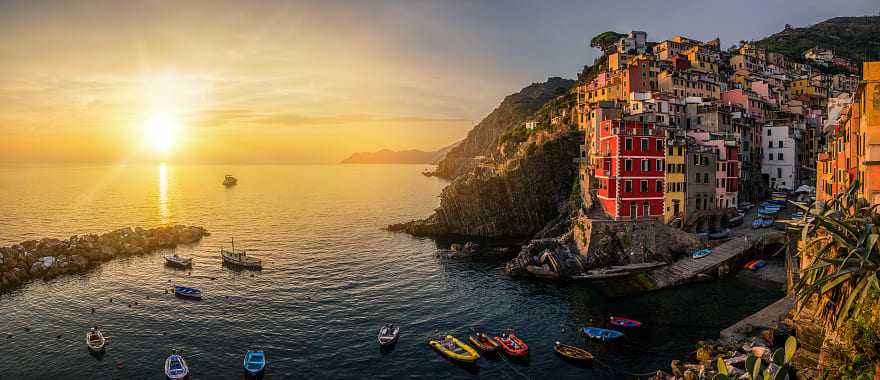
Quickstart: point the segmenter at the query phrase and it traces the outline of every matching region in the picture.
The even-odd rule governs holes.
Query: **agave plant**
[[[856,190],[860,184],[856,180],[846,193],[840,194],[826,204],[818,204],[813,211],[800,204],[794,204],[803,209],[805,221],[810,212],[815,213],[815,221],[805,224],[802,230],[801,246],[799,254],[802,260],[810,260],[809,265],[802,273],[801,278],[795,288],[801,308],[810,303],[813,297],[817,297],[818,317],[824,323],[838,327],[856,310],[860,309],[868,293],[873,289],[880,289],[878,274],[880,270],[880,256],[878,242],[880,235],[880,215],[875,211],[879,205],[870,205],[863,199],[856,198]]]
[[[753,354],[749,354],[745,363],[745,371],[748,379],[755,380],[784,380],[788,379],[792,368],[791,361],[797,349],[797,339],[791,336],[787,338],[784,348],[778,348],[771,356],[771,362],[775,365],[773,369],[769,365],[765,365],[764,362]],[[729,380],[731,375],[730,370],[724,360],[719,356],[716,361],[718,373],[714,376],[712,380]]]

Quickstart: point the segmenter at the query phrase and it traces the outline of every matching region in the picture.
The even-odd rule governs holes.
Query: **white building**
[[[640,31],[632,31],[627,35],[629,36],[619,39],[616,45],[617,51],[621,53],[627,53],[634,50],[637,54],[645,54],[647,46],[646,43],[647,36],[646,32]]]
[[[768,175],[770,187],[774,189],[795,189],[799,184],[798,172],[799,167],[797,151],[801,133],[799,129],[788,126],[781,126],[765,125],[763,129],[763,135],[764,153],[761,165],[762,173]]]

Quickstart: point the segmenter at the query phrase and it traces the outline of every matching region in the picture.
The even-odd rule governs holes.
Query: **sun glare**
[[[155,114],[147,121],[146,130],[147,140],[158,153],[168,154],[173,146],[175,138],[175,132],[178,126],[176,121],[171,115],[164,113]]]

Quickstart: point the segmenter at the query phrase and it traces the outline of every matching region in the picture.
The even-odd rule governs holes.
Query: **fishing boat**
[[[567,359],[579,362],[589,362],[593,360],[593,355],[589,352],[581,348],[572,345],[562,344],[559,341],[555,342],[554,351],[561,356],[566,359]]]
[[[172,256],[164,256],[166,265],[182,268],[187,268],[192,267],[193,259],[191,258],[186,258],[179,256],[175,252]]]
[[[193,288],[174,285],[174,294],[177,296],[186,298],[197,299],[202,299],[202,291],[196,288]]]
[[[236,250],[234,246],[234,237],[232,240],[232,250],[227,250],[221,247],[220,252],[223,263],[229,265],[249,269],[254,269],[258,270],[262,269],[262,263],[261,259],[249,256],[245,250]]]
[[[429,345],[443,355],[450,359],[461,362],[471,363],[477,360],[480,356],[475,349],[457,339],[450,335],[448,335],[438,340],[430,340]]]
[[[380,346],[384,347],[389,346],[395,343],[399,336],[399,327],[391,324],[385,324],[380,328],[377,339]]]
[[[595,327],[584,327],[582,330],[585,335],[590,338],[597,339],[603,341],[607,341],[617,339],[625,335],[622,332],[614,330],[606,329]]]
[[[97,327],[93,327],[86,334],[86,344],[89,350],[96,353],[102,352],[105,348],[106,340],[101,331]]]
[[[493,353],[498,351],[499,344],[486,334],[478,332],[468,337],[469,342],[480,350],[486,353]]]
[[[515,357],[523,357],[527,355],[529,349],[526,343],[516,336],[512,331],[504,332],[501,336],[496,336],[495,340],[506,354]]]
[[[172,351],[172,355],[168,356],[165,362],[165,374],[168,379],[176,380],[181,379],[186,379],[189,375],[189,369],[183,357],[175,352],[177,351]]]
[[[236,178],[231,175],[225,175],[224,182],[223,180],[223,185],[227,187],[235,186],[237,183],[237,178]]]
[[[766,266],[766,262],[764,260],[756,259],[757,260],[752,260],[747,263],[743,266],[744,268],[752,271],[756,271]]]
[[[701,249],[696,251],[692,253],[692,258],[694,259],[698,259],[703,258],[711,254],[712,250],[711,248],[704,248],[706,249]]]
[[[616,326],[627,328],[634,328],[642,326],[642,323],[639,321],[631,319],[612,316],[610,318],[610,323]]]
[[[725,229],[709,233],[707,237],[711,240],[715,240],[727,238],[730,234],[731,230],[729,228],[725,228]]]
[[[253,376],[257,376],[264,372],[267,362],[265,352],[261,350],[248,350],[244,358],[243,365],[244,370],[248,375]]]

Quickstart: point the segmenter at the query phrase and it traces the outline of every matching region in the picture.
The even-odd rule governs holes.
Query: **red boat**
[[[513,357],[525,357],[528,353],[528,346],[511,332],[512,333],[505,333],[500,336],[496,336],[495,339],[498,342],[505,353]]]
[[[610,319],[610,323],[616,326],[627,328],[634,328],[639,327],[643,324],[638,321],[630,319],[611,316]]]
[[[475,335],[469,336],[468,340],[475,346],[480,350],[484,352],[489,353],[495,352],[498,348],[499,344],[495,342],[492,338],[483,333],[478,332]]]

